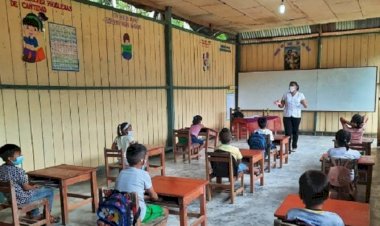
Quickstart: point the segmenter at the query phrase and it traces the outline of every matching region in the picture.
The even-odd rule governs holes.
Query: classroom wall
[[[230,123],[226,119],[226,94],[228,90],[225,87],[234,86],[235,68],[235,45],[224,43],[202,37],[192,33],[176,29],[173,29],[173,75],[175,90],[174,89],[175,129],[191,126],[193,116],[198,114],[203,117],[203,123],[205,126],[219,130]],[[208,61],[209,68],[205,70],[204,65],[203,56],[206,52],[209,56]],[[221,46],[225,49],[229,49],[231,52],[221,51]]]
[[[165,144],[167,132],[166,88],[147,89],[153,86],[164,87],[165,83],[164,30],[162,24],[139,18],[127,17],[134,19],[135,27],[126,27],[117,22],[112,24],[106,22],[105,17],[113,18],[120,21],[120,13],[68,0],[57,0],[58,8],[50,7],[46,1],[11,0],[13,1],[0,1],[0,34],[0,85],[22,85],[21,89],[0,89],[0,144],[11,143],[21,145],[25,160],[23,167],[27,170],[38,169],[63,163],[87,166],[104,165],[103,148],[110,147],[115,136],[118,123],[127,121],[133,124],[136,139],[143,144]],[[80,68],[79,72],[53,71],[50,53],[48,22],[52,22],[76,27],[79,60]],[[22,61],[23,41],[22,18],[32,10],[27,7],[46,11],[49,20],[44,24],[46,31],[39,36],[39,45],[45,49],[46,59],[37,63],[26,63]],[[121,52],[122,37],[125,32],[129,33],[133,49],[133,55],[131,60],[122,59]],[[75,89],[75,87],[98,87],[94,89]],[[72,7],[63,9],[62,4]],[[60,89],[69,85],[70,89]]]
[[[322,47],[320,55],[320,64],[321,68],[351,67],[374,66],[380,66],[380,34],[361,34],[359,35],[353,35],[333,37],[324,37],[321,39]],[[290,41],[271,43],[243,45],[241,49],[241,58],[240,71],[244,72],[251,71],[261,71],[284,70],[284,47],[289,45],[299,45],[301,50],[301,69],[317,69],[318,43],[317,39],[307,39],[309,40]],[[316,128],[317,132],[335,132],[341,128],[339,117],[343,117],[350,119],[355,112],[318,112]],[[300,129],[311,133],[314,129],[314,112],[303,112],[302,120]],[[378,130],[378,111],[374,112],[366,112],[369,118],[368,125],[366,129],[366,133],[376,134]],[[249,115],[262,114],[262,111],[252,111],[246,113]],[[272,112],[272,114],[282,116],[282,112]],[[279,98],[281,96],[284,91],[279,91]],[[300,85],[302,92],[302,83]],[[275,54],[277,50],[278,54]]]

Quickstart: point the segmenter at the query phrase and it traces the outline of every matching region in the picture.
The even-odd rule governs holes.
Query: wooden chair
[[[17,205],[16,196],[15,190],[11,181],[9,182],[0,182],[0,192],[4,194],[8,194],[9,198],[6,203],[1,203],[1,207],[5,209],[7,208],[11,208],[13,223],[8,223],[0,221],[0,226],[16,226],[25,225],[34,226],[47,225],[51,225],[50,220],[49,204],[47,199],[44,199],[30,203],[21,205]],[[45,207],[43,213],[44,218],[39,220],[34,220],[26,218],[21,216],[32,210],[41,206]]]
[[[278,152],[277,148],[272,149],[271,144],[272,143],[270,139],[270,135],[268,134],[269,135],[265,135],[266,142],[267,146],[265,151],[266,153],[267,159],[265,159],[268,165],[268,170],[269,174],[272,166],[272,164],[273,164],[273,168],[277,167],[276,166],[277,157],[279,153]],[[272,162],[271,164],[271,159],[273,159],[273,163]]]
[[[368,152],[366,144],[362,143],[358,143],[352,144],[350,142],[349,147],[350,149],[359,151],[361,155],[366,155]]]
[[[191,163],[191,159],[199,159],[200,151],[200,150],[204,147],[199,144],[192,144],[190,130],[188,129],[181,129],[177,130],[174,130],[173,135],[173,143],[174,147],[173,148],[174,159],[175,163],[177,161],[176,159],[177,153],[182,152],[183,156],[184,161],[187,153],[188,157],[188,162]]]
[[[109,187],[112,180],[113,182],[117,179],[116,178],[115,176],[111,176],[111,171],[114,169],[119,169],[119,172],[127,167],[126,163],[126,159],[125,157],[121,151],[112,149],[104,148],[105,169],[107,187],[108,185]],[[109,162],[109,158],[113,158],[112,159],[116,158],[120,159],[121,162],[111,163]]]
[[[150,148],[148,151],[148,160],[147,171],[150,173],[160,172],[161,177],[162,176],[165,176],[165,149],[163,146],[159,146],[159,147]],[[160,164],[154,164],[150,163],[149,158],[155,156],[161,157],[160,158]]]
[[[328,159],[324,158],[322,162],[322,171],[329,177],[330,187],[330,198],[344,200],[355,201],[357,192],[358,172],[358,160],[353,159],[333,158]],[[344,167],[348,169],[345,171],[350,174],[346,175],[341,175],[345,172],[339,172],[339,185],[334,185],[334,184],[330,177],[332,167],[336,167]],[[354,177],[351,181],[351,174],[352,170],[354,173]],[[344,181],[349,181],[345,184]],[[338,170],[334,173],[337,174]]]
[[[165,216],[148,223],[143,223],[142,224],[140,216],[139,218],[136,222],[136,226],[166,226],[168,217],[168,212],[165,208]],[[134,215],[137,213],[132,211],[137,211],[139,208],[139,201],[137,193],[124,193],[128,196],[132,203],[133,209],[132,207],[131,211]],[[104,201],[112,194],[113,190],[114,189],[106,188],[99,188],[99,204]],[[99,226],[103,225],[101,223],[100,225],[98,221],[98,226]]]
[[[206,156],[207,161],[206,162],[206,177],[209,182],[207,186],[208,200],[211,200],[212,192],[213,188],[221,188],[224,190],[229,190],[231,194],[230,193],[231,200],[231,204],[234,204],[235,196],[239,194],[243,194],[244,190],[244,172],[238,173],[237,170],[238,166],[236,161],[230,153],[219,150],[214,151],[216,152],[208,152]],[[239,180],[240,178],[240,187],[235,187],[235,182]],[[224,178],[228,178],[229,183],[223,183],[222,180]],[[214,177],[216,180],[215,182],[213,181]]]

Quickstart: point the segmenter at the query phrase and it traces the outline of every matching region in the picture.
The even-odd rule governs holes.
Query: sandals
[[[60,217],[56,217],[52,215],[50,217],[50,223],[59,223],[61,221]]]

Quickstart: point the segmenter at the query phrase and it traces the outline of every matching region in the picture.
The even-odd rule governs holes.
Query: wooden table
[[[338,214],[344,221],[345,225],[356,226],[370,226],[370,211],[369,204],[349,201],[337,200],[333,199],[329,199],[325,201],[323,206],[323,210],[333,212]],[[275,213],[274,216],[283,220],[286,220],[286,215],[289,210],[293,208],[304,208],[304,205],[298,194],[289,194],[285,199],[278,208]]]
[[[29,172],[27,173],[31,179],[35,179],[39,180],[41,179],[50,181],[55,182],[58,184],[60,191],[61,210],[62,220],[62,224],[65,225],[69,222],[68,211],[75,209],[88,203],[92,203],[92,213],[96,211],[98,207],[98,200],[96,172],[96,168],[91,167],[87,167],[75,166],[63,164],[64,165],[60,165],[34,171]],[[68,186],[76,184],[85,181],[91,181],[91,196],[68,192]],[[68,197],[80,198],[85,199],[70,206],[69,206]]]
[[[216,130],[209,128],[205,127],[203,128],[202,128],[199,134],[199,136],[201,136],[205,137],[205,152],[207,152],[208,148],[211,148],[215,150],[216,146],[217,148],[218,140],[218,132]],[[210,144],[209,144],[212,138],[214,141],[211,147]]]
[[[255,180],[260,179],[260,186],[264,186],[264,152],[261,150],[241,149],[240,148],[241,155],[242,153],[243,159],[249,160],[250,183],[250,192],[253,193],[254,191],[254,184]],[[260,175],[258,176],[255,175],[253,170],[254,166],[257,162],[260,166]]]
[[[275,135],[274,138],[274,143],[278,143],[280,146],[280,168],[282,168],[283,162],[284,160],[286,165],[288,163],[289,147],[289,136],[281,135]]]
[[[199,225],[206,226],[207,222],[206,209],[206,185],[208,184],[207,180],[199,179],[188,178],[172,177],[161,176],[157,176],[152,179],[153,187],[163,201],[158,202],[154,202],[158,204],[169,207],[179,208],[179,212],[171,209],[170,212],[172,214],[180,214],[180,226],[188,226],[188,216],[194,216],[198,219],[191,225]],[[196,198],[200,200],[200,214],[188,213],[187,211],[188,205],[192,203]]]
[[[147,151],[148,149],[147,156],[148,154],[147,170],[149,173],[152,169],[155,170],[160,170],[161,174],[161,176],[165,176],[165,148],[162,146],[147,146]],[[159,156],[160,158],[160,165],[156,165],[152,164],[149,163],[149,158],[154,156]]]
[[[365,167],[366,173],[366,185],[365,183],[366,189],[366,202],[369,203],[371,193],[372,177],[373,166],[375,165],[375,161],[374,156],[368,155],[362,155],[358,160],[358,165],[363,166],[364,169]],[[323,153],[320,159],[321,163],[322,162],[324,158],[328,158],[328,154],[327,153]]]

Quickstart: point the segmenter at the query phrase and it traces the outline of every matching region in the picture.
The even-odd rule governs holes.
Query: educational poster
[[[71,26],[53,23],[49,23],[49,32],[51,51],[52,69],[59,71],[79,71],[79,63],[77,41],[76,28]]]
[[[284,54],[285,52],[284,59],[284,69],[287,70],[295,70],[300,69],[300,50],[300,46],[288,46],[284,48]]]
[[[43,41],[44,24],[43,22],[48,20],[48,18],[42,11],[37,14],[33,13],[29,13],[24,17],[22,21],[23,27],[23,48],[22,61],[29,63],[34,63],[42,61],[46,58],[42,43]]]
[[[122,57],[127,60],[131,60],[132,58],[132,45],[130,41],[130,37],[128,33],[125,33],[123,36],[123,42],[121,46],[122,52]]]
[[[226,99],[226,120],[230,120],[230,108],[236,109],[235,108],[235,92],[233,90],[229,90],[228,92],[227,90]]]

